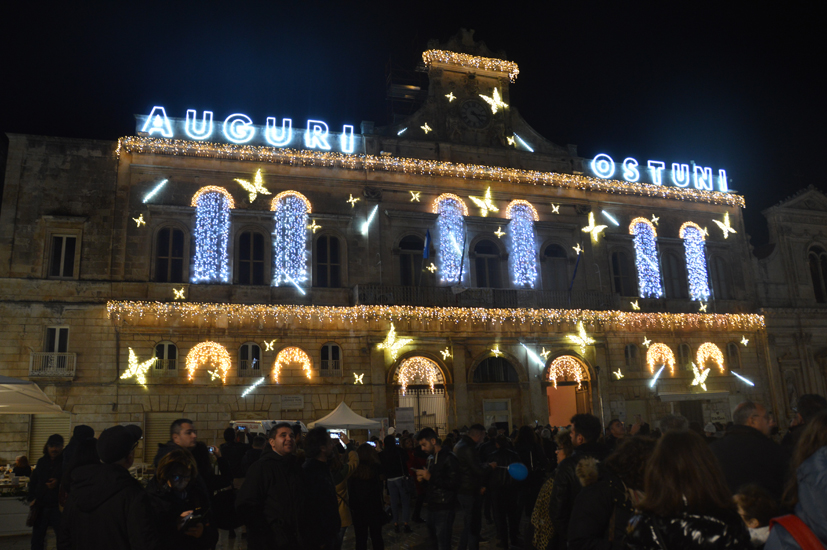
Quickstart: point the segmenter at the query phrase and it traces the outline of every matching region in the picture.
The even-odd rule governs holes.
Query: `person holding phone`
[[[61,512],[59,506],[59,492],[58,488],[62,475],[64,439],[60,434],[52,434],[48,439],[43,449],[43,456],[38,460],[35,468],[32,473],[29,486],[28,503],[32,509],[29,516],[32,523],[33,530],[31,546],[32,550],[40,550],[44,548],[46,534],[50,526],[57,534],[61,519]]]

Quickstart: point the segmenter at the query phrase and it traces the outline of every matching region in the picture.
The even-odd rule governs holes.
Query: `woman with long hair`
[[[550,503],[554,485],[554,477],[550,477],[542,486],[530,517],[530,537],[533,550],[547,550],[551,545],[554,532],[552,520],[550,516]],[[562,429],[555,434],[556,450],[556,464],[560,464],[567,458],[573,454],[573,444],[568,430]]]
[[[412,530],[409,525],[412,490],[407,464],[408,460],[407,453],[397,445],[394,435],[389,435],[384,438],[384,449],[379,455],[383,474],[385,478],[390,499],[395,533],[400,531],[400,522],[404,524],[404,531],[409,534]]]
[[[827,410],[822,410],[809,422],[800,435],[793,454],[791,465],[792,474],[783,495],[783,504],[794,511],[796,516],[818,538],[822,545],[827,546]],[[794,537],[783,525],[783,518],[779,518],[781,524],[773,525],[764,550],[791,549],[801,548]]]
[[[348,482],[348,491],[352,518],[355,534],[355,550],[366,550],[368,535],[370,536],[373,550],[384,550],[384,544],[382,536],[382,527],[385,515],[383,503],[383,485],[381,477],[382,469],[380,465],[379,455],[373,447],[366,443],[359,446],[357,450],[359,464]]]
[[[706,442],[697,434],[687,431],[675,431],[664,434],[657,444],[648,465],[644,480],[644,497],[637,507],[642,513],[632,519],[626,543],[628,548],[660,550],[676,548],[687,549],[751,549],[749,532],[740,517],[719,465]]]
[[[30,513],[31,524],[33,531],[31,542],[31,550],[40,550],[44,548],[46,534],[50,526],[57,535],[61,517],[59,505],[59,486],[62,475],[64,440],[60,434],[52,434],[48,439],[43,449],[43,453],[32,472],[28,489],[29,494],[27,499],[31,508]]]
[[[543,449],[536,436],[534,430],[529,426],[525,425],[520,428],[514,441],[514,450],[519,456],[521,461],[528,469],[529,473],[522,492],[524,508],[526,515],[531,515],[536,500],[541,488],[546,480],[548,460]]]

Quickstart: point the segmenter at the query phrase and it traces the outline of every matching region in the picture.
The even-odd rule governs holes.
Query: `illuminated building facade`
[[[34,379],[72,418],[100,429],[117,422],[141,422],[148,435],[141,452],[150,457],[172,418],[194,418],[201,439],[215,441],[231,419],[320,419],[344,399],[358,414],[394,421],[397,406],[414,408],[416,426],[435,425],[441,430],[478,422],[565,424],[574,412],[652,421],[673,410],[697,421],[727,420],[733,405],[746,398],[772,400],[765,334],[742,218],[743,197],[728,190],[724,170],[665,168],[665,161],[586,159],[541,137],[511,106],[509,90],[520,70],[477,43],[472,48],[456,40],[423,53],[430,83],[427,100],[416,113],[386,128],[347,126],[337,133],[322,121],[268,117],[259,127],[247,115],[189,111],[179,120],[160,106],[138,120],[137,134],[112,142],[11,135],[0,223],[0,304],[6,324],[0,345],[0,375]],[[1,418],[5,459],[36,448],[45,420],[14,414]],[[698,228],[690,260],[682,228],[688,221]],[[703,388],[693,385],[695,361],[700,370],[712,369]],[[705,345],[725,358],[721,369],[714,353],[696,354]],[[660,343],[650,362],[646,350]]]

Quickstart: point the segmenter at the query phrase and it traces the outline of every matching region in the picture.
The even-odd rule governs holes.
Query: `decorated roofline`
[[[497,72],[502,72],[508,74],[510,81],[514,82],[519,73],[518,65],[514,62],[493,58],[477,56],[449,51],[433,49],[423,52],[422,57],[426,67],[430,67],[435,62],[440,63],[456,65],[467,68],[473,68]]]
[[[384,156],[345,154],[339,152],[268,147],[134,136],[119,137],[116,153],[153,154],[264,162],[297,166],[310,166],[392,172],[425,176],[453,177],[511,183],[539,185],[559,188],[643,196],[675,200],[685,200],[745,208],[745,197],[736,194],[603,179],[590,176],[480,165]]]

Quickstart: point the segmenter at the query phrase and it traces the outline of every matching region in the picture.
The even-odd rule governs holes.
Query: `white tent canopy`
[[[369,419],[361,416],[354,412],[345,402],[341,402],[330,414],[314,422],[309,423],[308,427],[312,429],[317,426],[321,426],[326,428],[343,429],[376,429],[381,427],[381,423]]]
[[[0,376],[0,414],[59,414],[64,412],[60,407],[50,400],[34,382],[4,376]]]

